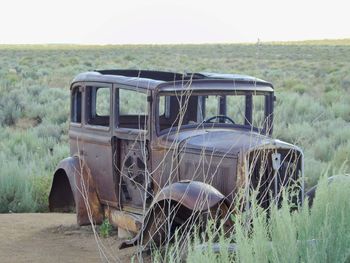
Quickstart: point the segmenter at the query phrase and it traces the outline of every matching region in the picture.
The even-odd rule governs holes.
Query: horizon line
[[[88,46],[102,46],[100,47],[107,46],[143,46],[178,45],[229,45],[240,44],[245,45],[264,44],[291,44],[304,43],[317,44],[317,42],[324,42],[320,44],[331,42],[341,42],[339,43],[346,42],[349,46],[350,42],[350,38],[331,38],[315,39],[293,40],[282,40],[264,41],[258,38],[257,41],[227,42],[175,42],[153,43],[149,42],[143,43],[79,43],[59,42],[37,43],[0,43],[0,46]]]

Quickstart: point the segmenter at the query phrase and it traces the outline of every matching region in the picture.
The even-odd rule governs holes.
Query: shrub
[[[48,175],[44,176],[33,176],[31,180],[30,180],[32,187],[32,197],[36,204],[35,211],[38,212],[44,212],[48,211],[48,202],[49,192],[51,188],[52,178],[52,176]]]
[[[1,172],[0,175],[0,213],[17,212],[34,212],[36,209],[36,203],[32,195],[32,186],[29,181],[25,169],[24,171],[19,168],[18,162],[14,161],[3,161],[3,155],[0,161]]]
[[[108,219],[105,219],[99,227],[99,233],[101,237],[105,238],[109,237],[113,228]]]
[[[333,111],[336,118],[341,118],[346,121],[349,122],[350,122],[350,110],[349,99],[348,101],[344,101],[338,102],[333,104],[331,110]]]
[[[0,96],[0,126],[9,126],[14,125],[19,117],[21,116],[24,109],[24,103],[23,95],[20,90],[14,90],[10,91],[6,90],[2,96]]]
[[[189,241],[188,253],[186,257],[186,262],[301,262],[350,262],[350,201],[350,176],[342,176],[329,185],[324,176],[320,181],[311,210],[306,203],[294,211],[286,198],[279,210],[276,206],[271,207],[270,216],[254,202],[249,211],[235,215],[235,234],[228,237],[221,234],[217,237],[209,226],[205,235],[192,237]],[[167,254],[163,255],[156,250],[155,259],[158,263],[162,259],[172,259],[171,262],[180,262],[184,254],[179,254],[179,244],[175,244],[175,246],[168,250]],[[228,253],[227,248],[234,243],[237,249],[235,253]],[[214,242],[220,244],[220,253],[213,253]],[[206,246],[201,245],[204,239]]]

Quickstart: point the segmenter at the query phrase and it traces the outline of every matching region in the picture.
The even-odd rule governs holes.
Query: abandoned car
[[[223,218],[232,211],[237,196],[256,189],[259,204],[265,208],[280,201],[283,189],[292,184],[297,191],[297,197],[302,199],[304,190],[303,179],[303,154],[300,148],[271,137],[273,129],[274,91],[272,84],[256,78],[240,75],[208,73],[179,73],[156,71],[122,70],[102,70],[79,74],[71,83],[71,111],[69,131],[70,156],[60,162],[55,173],[49,199],[50,211],[76,211],[78,224],[100,224],[106,217],[118,230],[118,235],[131,238],[123,245],[144,244],[153,240],[159,244],[167,233],[187,223],[192,215],[215,215]],[[171,217],[171,227],[159,227]]]

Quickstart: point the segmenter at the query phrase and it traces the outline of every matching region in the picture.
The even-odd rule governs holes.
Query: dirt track
[[[100,255],[96,241],[91,227],[76,227],[76,221],[75,214],[61,214],[52,213],[48,214],[0,214],[0,262],[4,263],[9,262],[93,262],[130,262],[131,258],[135,251],[135,247],[122,250],[117,249],[120,242],[116,236],[104,239],[102,239],[100,244],[104,246],[104,251],[106,251],[108,259],[103,259]],[[135,262],[139,261],[135,257]]]

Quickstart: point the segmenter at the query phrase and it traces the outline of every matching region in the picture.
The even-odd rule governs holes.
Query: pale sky
[[[201,0],[101,0],[97,1],[81,0],[0,0],[0,44],[72,43],[77,44],[142,44],[149,43],[153,44],[176,43],[213,43],[256,42],[258,38],[262,41],[276,41],[318,39],[350,38],[350,0],[344,0],[239,0],[217,0],[213,1]]]

